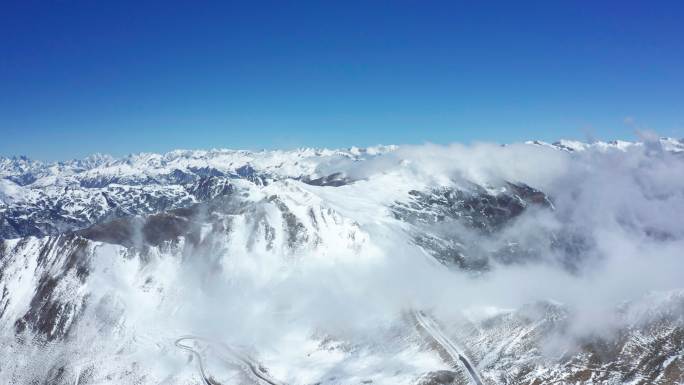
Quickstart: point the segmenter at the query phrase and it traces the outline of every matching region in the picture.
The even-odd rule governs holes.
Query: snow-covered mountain
[[[165,154],[137,154],[120,159],[99,155],[76,161],[45,163],[23,158],[0,158],[0,329],[4,348],[0,353],[0,382],[11,384],[446,384],[457,383],[494,384],[597,383],[672,384],[684,382],[684,253],[684,156],[684,141],[663,139],[644,143],[532,142],[512,145],[390,146],[364,149],[273,151],[176,151]]]

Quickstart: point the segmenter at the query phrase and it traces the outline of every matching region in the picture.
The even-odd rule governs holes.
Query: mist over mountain
[[[81,160],[46,163],[22,157],[0,158],[0,362],[0,383],[13,384],[445,384],[674,384],[684,382],[684,140],[649,137],[642,142],[528,142],[501,146],[489,143],[279,151],[179,150],[163,154],[143,153],[120,158],[97,154]]]

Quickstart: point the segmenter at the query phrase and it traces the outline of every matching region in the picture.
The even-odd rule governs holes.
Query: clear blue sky
[[[634,124],[624,124],[626,116],[662,135],[684,137],[684,1],[597,2],[559,1],[520,2],[514,1],[338,1],[151,2],[131,1],[22,1],[0,1],[0,155],[22,154],[49,160],[79,157],[96,151],[118,155],[141,151],[164,151],[176,148],[262,148],[312,146],[334,147],[396,143],[546,140],[564,138],[634,139]]]

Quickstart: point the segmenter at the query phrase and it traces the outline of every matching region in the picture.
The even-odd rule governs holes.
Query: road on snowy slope
[[[225,344],[221,344],[222,347],[243,366],[246,367],[249,374],[254,377],[257,384],[281,385],[285,385],[285,384],[275,380],[259,369],[258,364],[247,356],[236,351]],[[204,338],[189,335],[191,336],[182,336],[175,341],[175,345],[179,348],[187,351],[193,354],[197,358],[200,374],[205,384],[206,385],[215,385],[215,382],[211,381],[206,374],[202,357],[199,352],[192,347],[181,343],[185,340],[192,340],[201,341],[208,344],[214,343]]]
[[[477,385],[483,385],[483,383],[473,364],[469,360],[453,342],[447,337],[433,320],[421,312],[419,311],[414,311],[413,314],[419,326],[427,332],[432,338],[437,343],[451,356],[454,363],[460,361],[467,370],[473,381]]]

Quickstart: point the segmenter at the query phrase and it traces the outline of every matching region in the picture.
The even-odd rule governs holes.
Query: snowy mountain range
[[[138,154],[116,159],[102,154],[67,162],[44,163],[23,157],[0,158],[0,333],[5,348],[0,353],[0,383],[15,384],[530,384],[684,384],[684,224],[684,141],[665,138],[643,142],[546,143],[396,146],[336,150],[250,151],[220,150]]]

